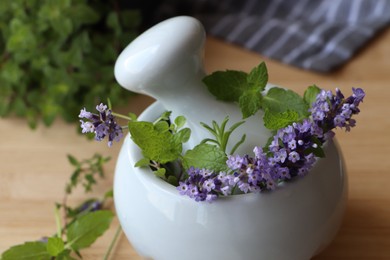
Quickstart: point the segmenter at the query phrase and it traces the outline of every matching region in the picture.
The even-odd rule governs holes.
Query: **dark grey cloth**
[[[386,0],[298,0],[294,1],[286,0],[183,0],[171,0],[169,1],[160,1],[160,6],[153,14],[153,18],[160,20],[177,15],[191,15],[198,18],[204,25],[209,34],[223,39],[227,41],[255,51],[265,56],[305,69],[323,72],[331,71],[345,63],[379,31],[390,24],[390,1]]]

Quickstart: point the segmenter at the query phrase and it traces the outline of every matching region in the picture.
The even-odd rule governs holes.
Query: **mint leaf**
[[[268,74],[266,66],[264,62],[253,69],[251,71],[247,77],[247,85],[244,91],[239,98],[239,105],[244,119],[255,114],[259,110],[261,109],[262,105],[262,92],[265,88],[268,81]]]
[[[255,114],[262,106],[262,95],[260,91],[256,89],[251,89],[253,90],[246,91],[240,96],[239,101],[239,106],[240,106],[243,118],[244,119]]]
[[[76,251],[80,249],[88,247],[109,228],[111,222],[114,215],[111,211],[99,210],[100,211],[91,212],[78,218],[76,221],[69,225],[67,234],[67,238],[68,242],[65,247],[69,248],[69,247]]]
[[[177,129],[179,129],[184,126],[184,125],[186,122],[186,118],[183,116],[179,116],[175,118],[174,122],[176,126]]]
[[[202,79],[204,83],[207,87],[210,92],[219,100],[231,102],[238,101],[239,97],[240,97],[247,86],[247,73],[240,71],[226,70],[228,71],[219,71],[215,72],[209,75]]]
[[[70,256],[71,252],[71,250],[67,250],[69,249],[65,250],[58,255],[55,259],[58,260],[78,260]]]
[[[185,143],[189,140],[191,133],[191,129],[189,128],[183,128],[173,136],[174,140],[175,143],[178,144]]]
[[[268,74],[266,66],[263,61],[248,74],[244,72],[229,70],[223,72],[219,71],[213,73],[205,77],[203,81],[206,85],[208,89],[217,99],[232,102],[239,102],[239,106],[242,112],[243,118],[246,118],[256,113],[261,108],[262,96],[261,92],[264,90],[268,81]]]
[[[151,161],[147,158],[143,158],[136,162],[137,163],[133,166],[137,167],[140,167],[149,166],[150,162]]]
[[[247,78],[247,82],[248,82],[251,89],[255,88],[256,90],[261,92],[262,91],[264,90],[268,81],[268,74],[266,66],[267,65],[263,62],[256,67],[252,69]]]
[[[152,172],[156,175],[156,176],[162,178],[162,179],[166,179],[165,173],[166,175],[166,169],[164,168],[160,168]]]
[[[299,116],[297,112],[289,110],[282,112],[277,112],[271,111],[267,109],[265,112],[263,119],[264,121],[264,126],[269,129],[272,130],[277,130],[281,128],[283,128],[295,122],[299,119]]]
[[[193,166],[193,167],[202,169],[204,168],[216,171],[223,171],[227,169],[226,163],[227,157],[225,153],[217,146],[204,143],[202,143],[187,151],[184,156],[184,167],[187,169]]]
[[[64,243],[62,239],[58,237],[49,237],[48,240],[46,247],[47,248],[47,252],[52,256],[58,256],[63,250],[64,252]]]
[[[315,101],[317,96],[321,91],[321,89],[315,85],[311,85],[313,86],[309,86],[304,93],[304,100],[309,107],[313,106],[312,105]]]
[[[275,112],[280,112],[282,113],[288,110],[294,111],[298,114],[300,119],[306,118],[309,114],[308,110],[309,108],[305,102],[302,97],[293,91],[275,87],[269,90],[267,94],[263,98],[262,106],[265,112],[267,110]]]
[[[67,157],[70,164],[77,167],[81,165],[80,164],[77,159],[73,156],[69,154],[68,153]]]
[[[23,244],[14,246],[5,251],[1,256],[1,260],[16,260],[14,259],[23,260],[37,260],[35,259],[49,260],[51,259],[51,255],[47,252],[45,243],[36,241],[37,242],[27,242]]]
[[[165,132],[169,131],[170,129],[169,125],[167,121],[160,121],[155,124],[154,125],[155,130],[157,130],[157,131],[162,133]]]
[[[156,129],[152,122],[138,121],[140,122],[129,122],[128,126],[130,134],[132,139],[140,148],[144,156],[149,159],[155,161],[162,163],[165,163],[176,160],[180,155],[182,151],[182,143],[175,141],[172,133],[168,131],[161,131],[161,129]]]

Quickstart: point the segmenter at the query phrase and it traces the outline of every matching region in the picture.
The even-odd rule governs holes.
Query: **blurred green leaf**
[[[0,258],[3,260],[14,260],[18,259],[29,260],[34,260],[38,259],[45,260],[50,260],[51,258],[49,254],[46,249],[46,245],[42,242],[26,242],[26,243],[19,245],[14,246],[9,249],[2,254]]]
[[[16,52],[20,50],[29,49],[35,49],[36,47],[36,38],[30,25],[23,22],[16,18],[12,19],[12,20],[10,24],[11,34],[8,39],[7,42],[7,50],[11,52]]]
[[[10,61],[5,63],[4,63],[1,69],[0,76],[4,81],[9,83],[12,84],[17,84],[19,81],[24,75],[24,73],[23,72],[15,62]]]
[[[0,55],[0,85],[2,91],[8,85],[7,94],[0,94],[0,116],[15,114],[25,117],[29,125],[35,127],[41,120],[49,126],[57,116],[61,116],[68,121],[78,122],[77,115],[81,107],[93,107],[96,103],[109,98],[113,104],[120,105],[128,101],[131,94],[119,87],[114,78],[113,72],[115,61],[119,54],[137,34],[137,30],[140,23],[140,13],[136,10],[129,10],[120,6],[120,1],[115,8],[111,1],[31,0],[5,0],[0,2],[0,47],[3,51]]]
[[[58,237],[51,237],[47,239],[49,240],[48,241],[46,247],[47,248],[47,252],[52,256],[58,256],[63,250],[64,252],[64,243],[62,239]]]
[[[110,211],[101,210],[86,214],[78,219],[69,226],[67,235],[68,241],[67,246],[71,247],[74,250],[78,250],[89,246],[100,236],[109,228],[111,222],[114,214]]]

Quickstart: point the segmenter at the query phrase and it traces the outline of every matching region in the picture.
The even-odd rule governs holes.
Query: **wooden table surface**
[[[263,60],[267,63],[271,83],[291,88],[301,94],[308,85],[315,84],[326,89],[333,89],[339,87],[348,95],[353,87],[363,87],[366,92],[366,99],[357,118],[358,126],[347,134],[341,131],[337,131],[337,138],[341,146],[346,162],[349,180],[349,197],[344,220],[340,231],[332,244],[314,259],[390,259],[390,114],[390,30],[386,30],[373,40],[349,63],[337,72],[330,74],[319,74],[294,68],[211,38],[206,43],[206,71],[233,69],[248,71]],[[0,119],[0,253],[12,245],[38,239],[55,232],[54,203],[62,201],[64,186],[71,173],[72,168],[67,161],[66,155],[71,154],[79,158],[88,158],[97,152],[114,158],[106,167],[107,177],[99,186],[93,194],[97,195],[111,187],[116,158],[121,144],[116,144],[109,150],[105,143],[90,142],[76,133],[76,127],[57,120],[51,128],[40,126],[36,131],[31,131],[24,120],[16,118]],[[109,231],[94,244],[92,248],[82,251],[84,259],[101,259],[118,225],[115,219]],[[132,248],[123,235],[115,248],[112,259],[141,259]],[[129,100],[129,105],[119,110],[141,113],[153,100],[143,96],[138,96]],[[73,204],[81,201],[87,196],[80,190],[70,199]]]

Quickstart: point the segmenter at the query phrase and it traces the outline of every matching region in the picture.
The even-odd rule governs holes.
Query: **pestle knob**
[[[216,100],[208,91],[202,80],[205,75],[203,64],[203,53],[205,38],[205,31],[200,22],[192,17],[180,16],[163,21],[143,33],[126,47],[117,59],[115,66],[115,76],[119,84],[128,90],[153,97],[161,103],[167,110],[172,111],[172,118],[183,114],[187,119],[187,123],[193,132],[188,144],[190,148],[211,135],[200,125],[200,121],[210,125],[213,120],[220,124],[226,116],[229,116],[231,124],[241,121],[242,115],[237,104],[229,103]],[[244,153],[251,153],[255,145],[264,145],[270,135],[269,131],[264,128],[261,116],[257,115],[247,119],[245,124],[241,125],[231,137],[230,145],[234,145],[241,137],[244,132],[248,135],[246,141],[237,152]]]

